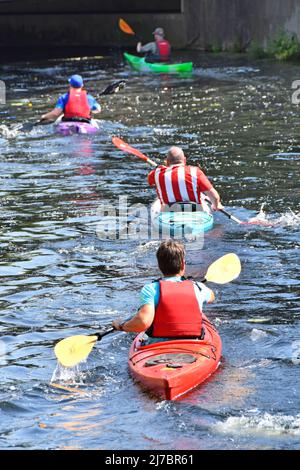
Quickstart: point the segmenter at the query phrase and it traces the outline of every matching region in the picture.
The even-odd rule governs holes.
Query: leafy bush
[[[300,43],[296,35],[292,34],[286,33],[282,31],[278,35],[267,47],[267,52],[270,56],[274,57],[279,60],[284,60],[295,59],[300,58]]]

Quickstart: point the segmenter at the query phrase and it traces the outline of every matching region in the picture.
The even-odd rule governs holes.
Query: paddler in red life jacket
[[[202,318],[202,309],[205,302],[210,303],[214,301],[215,297],[213,291],[207,287],[202,283],[184,278],[185,268],[185,249],[183,244],[172,240],[161,242],[156,254],[159,268],[163,275],[162,279],[153,282],[144,286],[141,292],[140,303],[140,307],[138,313],[132,318],[123,322],[116,320],[112,323],[115,329],[127,332],[140,332],[145,331],[148,337],[146,342],[153,342],[168,338],[196,338],[200,339],[203,337]]]
[[[58,98],[58,100],[54,109],[41,117],[41,120],[46,121],[52,121],[63,115],[62,121],[91,122],[92,114],[101,112],[101,107],[92,95],[88,94],[84,88],[83,80],[80,75],[72,75],[69,80],[70,87],[68,92]]]
[[[183,204],[192,205],[201,210],[209,210],[204,199],[204,195],[210,200],[212,210],[216,211],[224,208],[220,201],[220,196],[206,176],[199,167],[186,165],[186,158],[183,151],[180,147],[173,146],[169,149],[166,161],[166,165],[160,165],[153,170],[148,175],[148,182],[150,186],[155,186],[157,191],[158,199],[155,205],[155,211],[167,211],[174,205],[172,210],[176,210],[175,206],[179,206]]]
[[[147,62],[166,62],[170,60],[171,51],[171,47],[169,42],[164,38],[164,32],[163,28],[157,27],[153,33],[155,41],[146,44],[142,46],[141,42],[138,42],[137,47],[137,52],[142,53],[146,53],[145,58]]]

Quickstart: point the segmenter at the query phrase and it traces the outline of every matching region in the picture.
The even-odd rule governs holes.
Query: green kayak
[[[187,73],[192,71],[193,67],[193,62],[187,62],[174,64],[168,63],[150,63],[145,61],[145,58],[139,57],[126,53],[124,53],[124,58],[130,65],[134,70],[143,72],[166,73]]]

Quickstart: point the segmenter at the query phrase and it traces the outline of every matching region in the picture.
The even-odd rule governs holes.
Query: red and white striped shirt
[[[206,176],[198,167],[192,166],[186,166],[182,164],[168,166],[159,166],[148,174],[148,182],[150,186],[156,186],[156,191],[161,203],[170,204],[177,202],[193,202],[201,204],[201,192],[208,191],[214,187],[212,185]]]

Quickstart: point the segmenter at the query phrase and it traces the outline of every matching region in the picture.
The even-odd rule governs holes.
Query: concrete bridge
[[[295,33],[300,37],[300,0],[109,0],[0,0],[0,47],[30,47],[34,48],[79,46],[84,47],[127,47],[136,45],[134,39],[118,30],[118,18],[123,17],[146,42],[152,39],[152,30],[158,26],[164,27],[174,48],[191,48],[206,49],[212,46],[227,49],[239,43],[242,48],[254,39],[263,46],[281,29]]]

